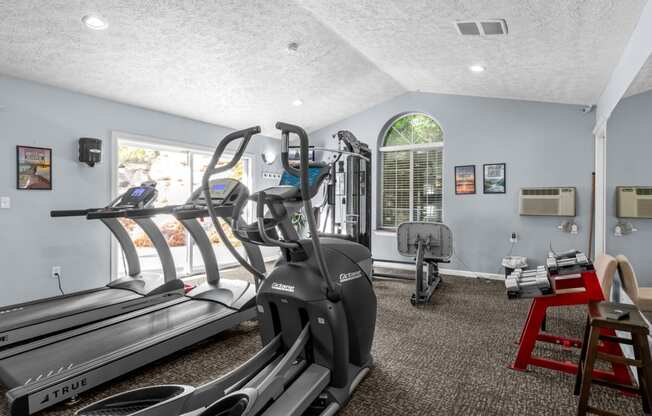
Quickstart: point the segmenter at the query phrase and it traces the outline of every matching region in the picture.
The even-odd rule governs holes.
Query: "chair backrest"
[[[397,249],[401,255],[411,257],[416,256],[419,241],[423,241],[424,255],[424,259],[428,260],[443,261],[448,261],[452,257],[453,251],[453,247],[452,232],[449,227],[441,223],[419,222],[407,222],[399,225],[397,232]]]
[[[626,256],[622,255],[617,256],[618,265],[618,269],[623,289],[634,303],[634,304],[638,304],[638,285],[637,278],[631,263]]]
[[[597,256],[594,262],[595,271],[601,286],[605,300],[610,301],[611,293],[614,275],[618,266],[618,262],[612,255],[605,254]]]

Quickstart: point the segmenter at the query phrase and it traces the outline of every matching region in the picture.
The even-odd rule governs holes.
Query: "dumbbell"
[[[515,292],[524,290],[535,289],[544,290],[550,288],[550,283],[547,272],[544,266],[539,266],[537,269],[524,271],[517,269],[507,278],[505,283],[508,292]]]
[[[548,257],[546,261],[546,266],[551,272],[555,272],[562,268],[576,266],[588,266],[590,263],[588,257],[584,253],[580,252],[576,252],[574,257],[561,258],[555,257]]]

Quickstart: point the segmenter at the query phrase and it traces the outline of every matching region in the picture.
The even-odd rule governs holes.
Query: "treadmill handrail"
[[[127,216],[128,209],[124,208],[116,209],[112,209],[104,209],[91,211],[85,216],[90,220],[94,219],[113,218],[123,218]]]
[[[89,213],[93,211],[99,210],[101,208],[96,208],[94,209],[71,210],[54,210],[50,211],[50,216],[53,217],[66,217],[81,216],[85,216]]]
[[[167,214],[171,214],[178,205],[169,205],[169,206],[146,208],[131,209],[126,211],[126,218],[142,218],[151,217],[156,215]]]
[[[229,134],[220,141],[206,169],[202,178],[202,187],[207,208],[210,214],[211,220],[217,233],[231,254],[236,260],[240,264],[257,279],[262,280],[265,278],[264,272],[259,270],[253,265],[242,257],[227,237],[223,230],[219,220],[219,215],[213,203],[209,183],[210,177],[215,174],[227,171],[235,166],[240,160],[249,142],[254,135],[260,133],[261,129],[259,125],[249,128],[233,132]],[[243,139],[229,163],[221,166],[216,166],[227,147],[232,141]],[[239,217],[240,213],[233,212],[233,217]]]

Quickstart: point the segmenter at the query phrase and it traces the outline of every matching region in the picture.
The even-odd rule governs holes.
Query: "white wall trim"
[[[595,256],[606,253],[606,232],[607,226],[606,222],[607,202],[607,138],[606,123],[595,133],[594,139],[595,147],[595,160],[594,164],[595,176],[595,234],[594,238]]]
[[[594,129],[594,134],[606,125],[606,123],[618,103],[623,97],[629,87],[638,74],[652,52],[652,11],[652,1],[648,1],[643,10],[640,19],[631,36],[620,58],[611,75],[606,87],[598,99],[596,111],[596,123]]]
[[[440,268],[440,273],[443,275],[464,277],[471,278],[480,278],[504,281],[506,276],[500,274],[479,272],[451,269],[446,269]],[[412,264],[396,263],[390,262],[374,261],[374,265],[377,266],[402,270],[408,270],[415,271],[416,265]]]
[[[444,142],[432,142],[434,143],[422,144],[409,144],[405,145],[385,146],[380,147],[379,150],[381,152],[386,152],[409,151],[417,151],[425,149],[440,148],[444,148]]]

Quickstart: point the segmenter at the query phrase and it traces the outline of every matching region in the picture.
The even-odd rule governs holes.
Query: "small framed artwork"
[[[16,146],[17,166],[17,189],[22,190],[52,190],[52,149],[26,146]]]
[[[506,163],[496,163],[494,164],[483,164],[483,192],[486,194],[502,194],[506,193]]]
[[[467,194],[476,194],[475,165],[465,165],[463,166],[455,166],[455,188],[456,194],[460,195]]]

